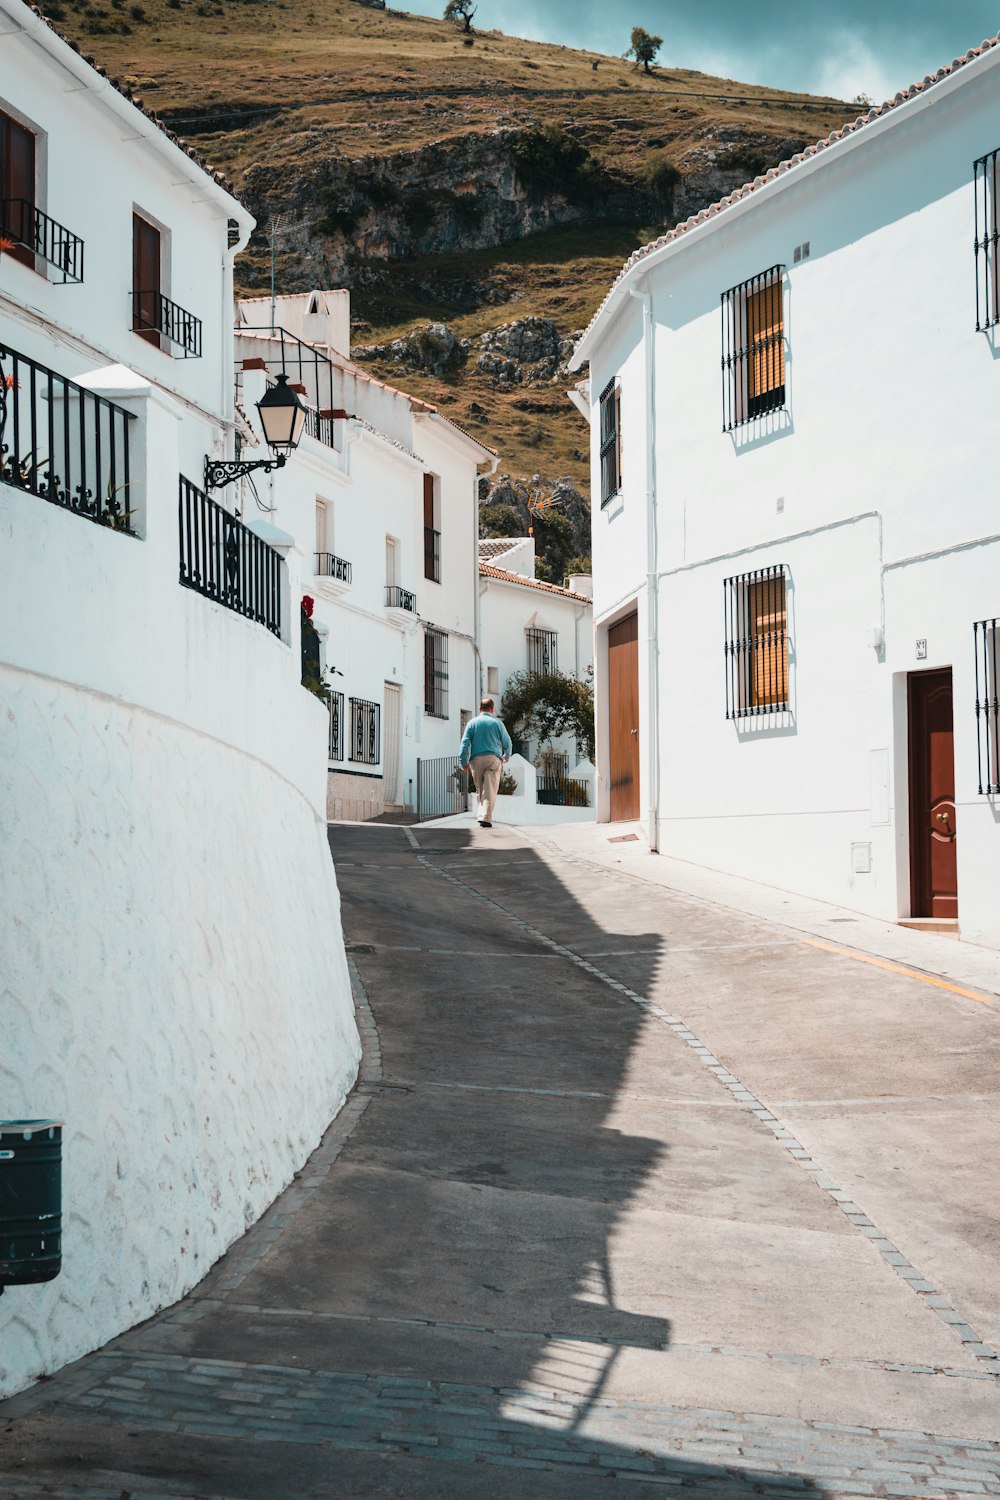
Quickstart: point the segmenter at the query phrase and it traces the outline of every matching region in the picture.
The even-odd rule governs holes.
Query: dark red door
[[[8,237],[20,242],[8,253],[11,257],[34,269],[35,259],[33,251],[26,247],[34,244],[35,198],[35,140],[32,133],[4,114],[0,112],[0,193],[3,229]]]
[[[911,880],[911,915],[915,917],[956,918],[958,914],[952,672],[948,669],[909,675],[908,684]]]
[[[639,757],[638,727],[639,721],[638,665],[638,616],[634,613],[609,629],[609,737],[610,821],[630,821],[638,818],[640,810]]]
[[[133,328],[142,337],[157,347],[161,347],[160,331],[160,295],[161,237],[158,229],[138,215],[133,215]]]

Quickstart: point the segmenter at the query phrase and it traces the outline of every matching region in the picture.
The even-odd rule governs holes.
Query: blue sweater
[[[492,713],[482,713],[468,722],[463,736],[460,753],[460,761],[463,766],[468,766],[472,757],[491,753],[504,760],[512,754],[512,743],[506,728]]]

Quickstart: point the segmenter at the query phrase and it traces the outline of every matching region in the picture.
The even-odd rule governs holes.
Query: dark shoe
[[[480,827],[481,826],[485,828],[490,828],[493,826],[491,822],[487,821],[481,821]]]

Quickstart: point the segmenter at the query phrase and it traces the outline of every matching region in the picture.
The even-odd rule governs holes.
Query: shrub
[[[138,4],[132,4],[129,9],[129,13],[132,19],[138,22],[143,22],[146,18],[146,12],[142,5]]]
[[[724,170],[739,170],[747,182],[778,164],[775,157],[779,154],[774,144],[741,142],[729,147],[716,158],[715,165]]]
[[[404,219],[412,232],[419,234],[427,230],[435,221],[438,215],[439,204],[434,195],[426,190],[418,189],[406,198],[403,210]]]
[[[375,207],[386,208],[396,205],[400,200],[400,192],[398,187],[391,179],[378,177],[365,181],[360,185],[367,198]]]
[[[322,211],[315,225],[322,235],[331,236],[337,234],[350,235],[356,227],[359,215],[353,205],[343,203],[336,197],[332,195],[325,200]]]
[[[499,795],[516,795],[518,790],[518,784],[516,778],[510,773],[506,771],[502,771],[498,788]]]
[[[649,158],[645,172],[645,182],[649,190],[667,212],[672,210],[675,189],[681,177],[680,170],[663,153],[658,153]]]
[[[556,191],[571,199],[584,200],[591,198],[604,181],[601,169],[584,146],[558,126],[549,125],[530,129],[522,134],[514,145],[514,158],[517,175],[526,188],[541,195]]]
[[[481,204],[475,196],[468,194],[455,195],[453,209],[457,223],[464,229],[471,230],[479,227],[483,218],[483,209]]]

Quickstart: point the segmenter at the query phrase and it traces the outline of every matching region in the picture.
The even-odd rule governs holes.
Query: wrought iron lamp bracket
[[[220,488],[254,471],[268,472],[284,466],[287,460],[285,453],[271,459],[251,461],[235,460],[211,460],[206,457],[204,472],[204,488],[206,492],[215,488]]]

